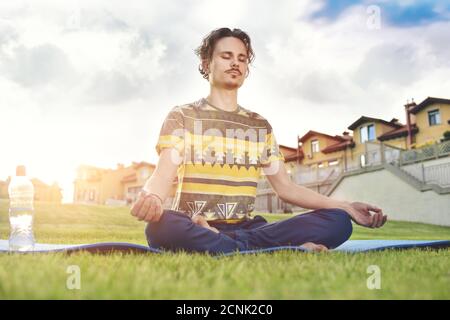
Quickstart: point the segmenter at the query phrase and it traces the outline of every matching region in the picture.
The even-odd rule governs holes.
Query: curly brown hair
[[[208,80],[208,75],[207,70],[204,69],[203,62],[207,60],[208,64],[211,60],[215,45],[219,39],[226,37],[234,37],[240,39],[245,45],[247,49],[247,55],[249,65],[254,59],[255,55],[252,48],[251,44],[251,40],[247,33],[239,29],[220,28],[210,32],[202,41],[202,43],[195,51],[196,55],[200,58],[201,62],[198,69],[202,75],[204,79]]]

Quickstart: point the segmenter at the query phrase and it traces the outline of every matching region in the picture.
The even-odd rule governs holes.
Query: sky
[[[119,162],[129,166],[133,161],[158,162],[155,146],[163,120],[172,107],[191,102],[208,95],[209,85],[197,70],[199,62],[193,51],[211,30],[222,27],[240,28],[250,35],[255,53],[250,75],[239,91],[238,103],[268,119],[279,144],[295,147],[297,136],[313,130],[333,135],[340,134],[361,115],[391,120],[394,116],[404,123],[404,104],[413,98],[417,103],[429,96],[450,98],[450,1],[415,1],[411,0],[373,1],[290,0],[276,1],[237,0],[219,1],[186,0],[182,1],[137,0],[130,2],[114,0],[64,1],[16,1],[0,1],[0,138],[1,142],[0,181],[15,173],[16,164],[27,165],[28,174],[50,184],[57,181],[63,189],[64,203],[72,200],[76,168],[82,164],[114,169]]]

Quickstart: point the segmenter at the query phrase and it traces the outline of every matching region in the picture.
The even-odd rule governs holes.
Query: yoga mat
[[[81,244],[36,244],[34,251],[19,252],[23,254],[29,254],[59,252],[71,253],[83,251],[98,254],[104,254],[113,252],[134,253],[164,253],[164,251],[139,244],[116,242],[102,242],[104,243]],[[398,250],[416,248],[425,248],[438,249],[450,247],[450,240],[348,240],[340,246],[329,251],[334,252],[349,252],[353,253],[394,249]],[[282,246],[269,248],[226,253],[219,255],[226,256],[242,254],[267,253],[284,250],[308,252],[308,250],[300,246]],[[0,253],[9,253],[9,244],[7,240],[0,240]]]

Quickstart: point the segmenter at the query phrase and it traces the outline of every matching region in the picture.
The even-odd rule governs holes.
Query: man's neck
[[[206,98],[209,103],[216,107],[226,111],[234,111],[238,108],[237,97],[237,90],[227,90],[211,86],[210,94]]]

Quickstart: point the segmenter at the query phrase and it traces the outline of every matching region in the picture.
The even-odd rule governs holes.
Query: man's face
[[[248,64],[247,50],[245,44],[240,39],[233,37],[225,37],[217,41],[214,50],[209,67],[210,72],[209,77],[209,81],[213,86],[220,87],[227,89],[237,89],[243,84],[247,74]]]

